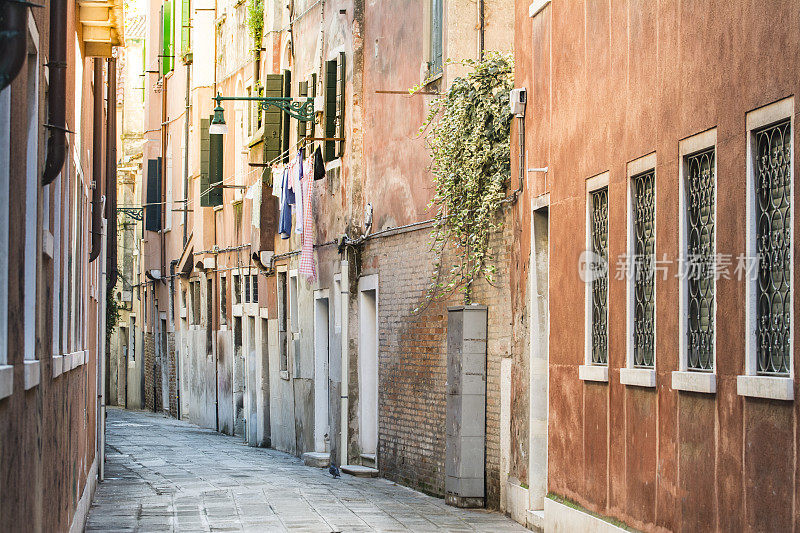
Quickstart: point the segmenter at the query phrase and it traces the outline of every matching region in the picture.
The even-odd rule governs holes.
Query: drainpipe
[[[91,236],[91,250],[89,259],[91,263],[100,255],[102,246],[102,214],[101,210],[103,189],[102,184],[102,147],[103,139],[101,131],[102,127],[103,100],[102,93],[102,64],[100,58],[93,58],[93,65],[93,125],[92,134],[93,138],[92,155],[92,213]]]
[[[60,172],[63,166],[66,150],[66,122],[65,118],[66,102],[66,38],[67,4],[66,0],[50,0],[50,11],[49,60],[47,64],[49,75],[48,104],[48,122],[49,136],[47,144],[47,152],[42,179],[42,185],[49,185]]]
[[[106,298],[102,297],[98,307],[100,316],[100,330],[98,338],[100,340],[97,352],[98,354],[98,374],[100,378],[99,391],[99,424],[99,440],[98,449],[99,465],[98,476],[100,481],[104,480],[105,437],[106,401],[106,374],[108,370],[106,366],[106,345],[105,341],[106,323]],[[105,296],[107,279],[107,264],[101,260],[101,273],[100,286],[101,294]],[[104,259],[106,256],[105,252],[108,245],[107,238],[107,221],[102,221],[101,238]]]
[[[349,263],[346,259],[341,261],[341,293],[339,296],[341,299],[341,310],[342,314],[341,319],[341,387],[340,394],[341,398],[340,415],[340,420],[341,424],[340,431],[341,435],[340,454],[339,460],[341,465],[349,463],[348,456],[348,448],[349,406],[349,370],[349,338],[348,334],[349,314]]]
[[[117,205],[117,136],[116,113],[117,104],[116,95],[116,58],[108,58],[107,63],[107,107],[106,146],[106,198],[107,242],[107,253],[106,257],[108,274],[107,284],[112,288],[116,285],[117,277],[117,215],[116,211]]]
[[[0,8],[2,15],[0,15],[0,33],[3,37],[0,41],[3,45],[3,54],[0,54],[0,90],[5,89],[13,80],[24,65],[27,48],[27,4],[17,0],[6,0]],[[51,47],[53,37],[51,32]],[[59,2],[64,0],[57,0],[54,4]]]
[[[177,419],[181,420],[181,405],[180,382],[180,351],[176,349],[175,352],[176,382],[176,409]],[[175,285],[175,270],[178,260],[174,260],[170,261],[170,284],[174,293]],[[174,296],[174,294],[172,292],[168,295],[171,300]],[[168,320],[174,320],[174,317],[169,317]],[[180,291],[180,287],[178,287],[178,291]]]
[[[188,237],[188,210],[189,206],[188,202],[189,176],[189,137],[190,91],[191,63],[186,63],[185,109],[184,116],[184,156],[183,190],[184,192],[182,201],[183,211],[183,233],[182,237],[183,247],[186,248]]]

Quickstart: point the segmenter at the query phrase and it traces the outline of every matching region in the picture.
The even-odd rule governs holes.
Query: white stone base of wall
[[[544,509],[544,530],[549,533],[568,532],[580,531],[584,533],[616,533],[625,532],[625,530],[612,524],[583,511],[570,507],[549,498],[545,498]]]
[[[527,519],[527,515],[529,504],[529,490],[514,482],[508,481],[506,484],[505,495],[506,493],[506,514],[515,521],[526,526]]]
[[[98,467],[97,456],[93,462],[87,477],[85,487],[76,508],[70,528],[70,533],[79,533],[83,532],[96,488]]]

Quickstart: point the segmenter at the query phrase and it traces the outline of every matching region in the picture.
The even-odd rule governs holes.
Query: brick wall
[[[380,323],[379,386],[379,467],[384,477],[440,497],[444,494],[445,462],[445,435],[447,361],[446,344],[447,306],[463,304],[463,294],[457,293],[447,301],[430,303],[418,316],[411,313],[423,301],[435,257],[429,250],[430,230],[423,229],[368,241],[363,250],[361,275],[379,272],[379,319]],[[483,280],[474,287],[472,301],[488,306],[486,469],[487,506],[497,508],[499,504],[500,427],[500,359],[510,354],[511,317],[508,269],[510,233],[506,230],[495,235],[492,244],[499,272],[493,287]]]
[[[169,376],[169,409],[170,415],[177,418],[178,417],[177,396],[177,368],[175,342],[175,332],[167,332],[167,361]]]
[[[152,411],[160,398],[154,399],[154,383],[160,383],[160,376],[154,375],[155,351],[154,338],[153,334],[149,332],[143,333],[144,343],[144,407]]]

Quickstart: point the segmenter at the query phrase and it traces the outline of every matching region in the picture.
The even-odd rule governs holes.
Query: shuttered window
[[[212,207],[222,205],[222,188],[212,188],[212,185],[222,180],[222,135],[209,135],[209,129],[211,118],[200,120],[200,128],[201,140],[200,144],[201,166],[200,172],[201,176],[200,191],[202,207]]]
[[[268,106],[262,113],[264,127],[263,136],[264,158],[264,162],[271,162],[279,158],[282,150],[282,124],[283,114],[279,108],[275,106]],[[276,74],[270,74],[266,76],[264,87],[264,96],[269,97],[278,97],[282,96],[283,86],[283,76]]]
[[[298,141],[307,135],[307,122],[298,119]],[[308,96],[308,81],[299,82],[298,87],[299,91],[299,96],[302,100]]]
[[[190,0],[181,0],[181,51],[186,61],[186,56],[190,51],[190,27],[191,29],[190,8],[191,5]]]
[[[346,76],[345,61],[345,53],[340,51],[337,63],[336,110],[336,122],[335,137],[342,139],[345,137],[344,132],[345,87]],[[344,148],[344,141],[336,141],[336,157],[342,157]]]
[[[290,147],[289,143],[290,133],[290,121],[288,115],[283,122],[282,135],[281,151],[283,154],[283,162],[289,162],[289,151]],[[291,98],[291,71],[287,70],[283,70],[283,96]]]
[[[336,112],[337,79],[338,69],[336,60],[326,61],[325,84],[324,137],[333,139],[336,135]],[[324,157],[325,161],[330,161],[336,158],[335,152],[336,148],[334,141],[325,141],[324,146]]]
[[[173,56],[174,52],[173,41],[172,0],[169,0],[161,6],[161,67],[161,76],[165,75],[173,70]]]
[[[148,159],[147,172],[147,184],[145,214],[145,229],[149,231],[159,231],[161,227],[161,158]]]

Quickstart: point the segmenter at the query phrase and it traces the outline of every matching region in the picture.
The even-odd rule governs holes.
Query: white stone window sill
[[[268,309],[269,308],[263,307],[259,309],[259,316],[262,318],[267,319],[269,318]]]
[[[48,258],[52,259],[54,252],[54,238],[51,232],[45,229],[42,236],[42,251]]]
[[[289,374],[288,370],[282,370],[281,369],[280,374],[281,379],[288,380],[289,380]]]
[[[676,390],[711,394],[716,394],[716,377],[714,373],[708,372],[684,371],[672,371],[672,388]]]
[[[84,364],[85,360],[85,356],[86,352],[82,350],[74,352],[69,355],[70,361],[69,370],[75,369]]]
[[[579,368],[579,379],[585,381],[604,382],[608,382],[608,365],[581,365]]]
[[[24,360],[24,387],[26,391],[40,384],[40,362],[37,360]]]
[[[0,400],[9,396],[13,393],[13,365],[0,365]]]
[[[243,304],[234,304],[232,307],[232,314],[235,316],[242,316],[242,308]]]
[[[790,401],[794,401],[794,382],[791,377],[746,375],[739,375],[737,378],[737,393],[742,396]]]
[[[656,373],[654,369],[642,368],[622,368],[620,371],[620,382],[625,385],[652,388],[656,386]]]
[[[55,379],[63,373],[63,369],[64,355],[52,355],[53,378]]]

